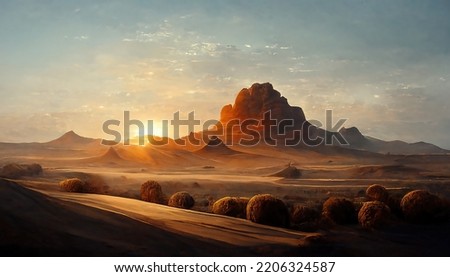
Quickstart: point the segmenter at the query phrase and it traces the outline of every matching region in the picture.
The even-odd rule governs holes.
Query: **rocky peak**
[[[352,145],[359,145],[365,142],[366,140],[365,136],[360,132],[358,128],[354,127],[347,128],[343,127],[339,130],[339,133]]]
[[[261,120],[266,112],[270,111],[273,119],[281,120],[286,119],[293,119],[295,125],[300,125],[306,121],[303,111],[300,107],[294,107],[289,105],[287,99],[281,95],[281,93],[274,89],[271,83],[262,83],[264,84],[255,83],[249,88],[243,88],[238,94],[233,105],[230,104],[223,107],[221,113],[221,122],[225,123],[233,119],[241,119],[239,120],[252,119]]]
[[[345,137],[346,136],[357,138],[364,138],[364,137],[361,132],[360,132],[358,128],[354,127],[347,128],[343,127],[338,131]]]
[[[96,140],[95,139],[83,137],[71,130],[60,137],[56,139],[49,142],[50,144],[59,145],[81,144],[86,144],[91,143]]]

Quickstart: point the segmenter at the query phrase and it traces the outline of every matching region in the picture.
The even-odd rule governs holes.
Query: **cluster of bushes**
[[[300,204],[296,204],[289,208],[283,201],[268,194],[262,194],[256,195],[251,198],[225,197],[218,200],[213,204],[212,212],[216,214],[242,218],[258,223],[273,226],[291,228],[304,231],[315,231],[320,228],[324,228],[330,225],[338,224],[339,225],[359,223],[363,228],[370,229],[379,228],[398,218],[402,218],[409,222],[423,224],[440,222],[449,218],[449,203],[439,197],[424,190],[416,190],[408,193],[401,198],[390,196],[386,188],[380,185],[370,185],[365,192],[365,201],[361,203],[355,203],[349,199],[338,197],[330,197],[323,203],[321,212],[317,209]]]
[[[212,207],[212,212],[216,214],[246,219],[256,223],[279,227],[291,228],[303,231],[313,231],[336,224],[341,225],[358,223],[364,228],[368,229],[379,228],[398,218],[402,218],[409,222],[422,224],[439,222],[448,219],[450,206],[445,200],[424,190],[414,190],[401,197],[391,196],[386,188],[380,185],[370,185],[365,192],[365,200],[361,203],[355,203],[350,199],[339,197],[330,197],[322,205],[321,210],[296,203],[289,207],[281,200],[269,194],[259,194],[250,198],[242,197],[225,197],[215,201]],[[194,207],[196,200],[186,191],[177,192],[169,197],[163,193],[161,185],[155,181],[147,181],[141,185],[140,196],[141,200],[183,209],[190,209]],[[73,192],[92,192],[93,184],[88,181],[83,181],[77,178],[72,178],[60,182],[60,186],[64,191]]]
[[[98,193],[96,194],[104,193],[106,187],[104,183],[103,179],[97,176],[89,176],[83,180],[79,178],[69,178],[59,182],[59,186],[62,191],[80,193]]]
[[[374,228],[378,227],[386,223],[395,216],[404,219],[409,222],[418,224],[437,223],[447,220],[449,215],[449,209],[448,202],[436,195],[434,195],[425,190],[416,190],[409,192],[402,197],[390,196],[386,188],[380,185],[371,185],[366,191],[366,196],[368,200],[373,202],[366,202],[363,206],[359,213],[359,221],[363,227]]]
[[[365,194],[367,200],[358,207],[349,200],[330,198],[324,203],[322,215],[329,218],[338,224],[353,223],[350,219],[357,215],[357,222],[364,228],[371,229],[381,227],[399,218],[411,223],[422,224],[443,222],[449,218],[449,207],[448,202],[443,199],[424,190],[415,190],[408,193],[401,197],[395,196],[391,196],[386,188],[380,185],[376,184],[368,187]],[[353,205],[354,210],[350,209]]]
[[[356,217],[358,222],[363,228],[370,229],[379,228],[397,219],[403,219],[410,223],[423,224],[441,222],[448,219],[449,215],[449,205],[445,200],[424,190],[415,190],[408,193],[401,197],[390,195],[386,188],[377,184],[375,184],[368,187],[365,193],[366,200],[360,205],[355,205],[352,201],[344,199],[330,198],[324,203],[323,208],[322,215],[327,218],[338,224],[353,223]]]
[[[13,163],[3,166],[0,170],[0,177],[15,179],[26,176],[32,176],[41,175],[43,172],[42,166],[36,163],[30,164],[20,164]]]
[[[245,219],[247,214],[246,212],[246,208],[248,203],[250,199],[249,198],[239,197],[225,197],[220,199],[215,202],[214,203],[212,207],[212,212],[215,214],[224,215],[232,217],[243,218]]]
[[[167,204],[168,206],[185,209],[191,209],[195,205],[195,201],[193,197],[189,193],[184,191],[178,192],[169,197],[169,198],[163,193],[161,185],[155,181],[147,181],[141,185],[141,190],[140,192],[141,200],[148,202],[160,204]]]

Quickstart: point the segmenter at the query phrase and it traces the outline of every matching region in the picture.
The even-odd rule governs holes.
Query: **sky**
[[[16,142],[49,141],[72,129],[83,136],[109,138],[102,130],[103,123],[110,119],[123,120],[123,111],[129,111],[131,118],[143,121],[154,120],[157,134],[160,120],[171,119],[178,110],[182,118],[192,111],[199,120],[218,119],[221,107],[233,102],[238,91],[255,83],[269,82],[293,105],[302,107],[308,119],[325,121],[325,110],[332,109],[335,123],[342,118],[347,119],[345,127],[357,126],[363,134],[386,140],[425,141],[450,149],[450,4],[447,0],[424,1],[412,0],[342,1],[308,0],[278,1],[116,1],[20,1],[0,1],[0,97],[2,105],[0,112],[0,141]]]

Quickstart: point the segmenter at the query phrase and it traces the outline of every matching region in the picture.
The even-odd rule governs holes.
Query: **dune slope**
[[[298,248],[299,241],[303,237],[302,233],[259,225],[243,220],[173,208],[135,200],[109,196],[55,192],[47,194],[25,188],[11,181],[0,179],[0,225],[2,232],[0,239],[1,256],[191,256],[276,255],[293,255]]]

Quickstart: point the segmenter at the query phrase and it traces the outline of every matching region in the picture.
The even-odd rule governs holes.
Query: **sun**
[[[155,120],[153,121],[148,123],[146,133],[149,135],[157,136],[160,137],[167,136],[167,134],[164,134],[164,129],[161,121],[157,121]],[[165,132],[167,133],[167,131]]]
[[[168,132],[166,131],[165,133],[161,122],[155,121],[151,121],[146,124],[147,125],[144,129],[140,128],[137,126],[131,126],[130,129],[130,133],[131,137],[136,138],[138,138],[142,136],[146,136],[151,135],[160,137],[165,136],[168,136],[163,134]],[[140,122],[144,122],[146,121],[142,121]]]

